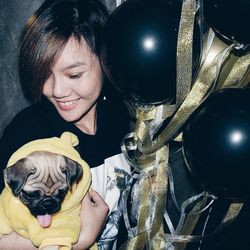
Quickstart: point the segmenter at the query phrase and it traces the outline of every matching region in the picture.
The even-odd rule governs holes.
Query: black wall
[[[20,88],[19,83],[17,68],[17,48],[19,36],[24,24],[29,16],[36,10],[43,0],[0,0],[0,136],[4,128],[18,111],[24,107],[28,105],[28,101],[24,98]]]

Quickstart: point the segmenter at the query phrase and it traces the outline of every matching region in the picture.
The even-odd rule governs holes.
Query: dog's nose
[[[49,214],[53,214],[59,211],[61,206],[60,202],[54,198],[50,197],[44,197],[36,206],[30,207],[30,210],[31,212],[34,216],[39,215]]]
[[[49,198],[45,198],[42,203],[43,208],[45,209],[49,209],[56,205],[56,203],[53,199]]]

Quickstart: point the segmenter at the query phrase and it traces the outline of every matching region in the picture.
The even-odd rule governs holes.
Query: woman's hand
[[[80,214],[82,226],[81,224],[81,231],[80,236],[78,241],[73,247],[74,250],[81,250],[90,248],[96,241],[105,223],[109,210],[109,208],[107,204],[99,194],[95,191],[91,190],[85,196],[82,202],[81,210]]]
[[[34,246],[31,241],[17,234],[13,231],[13,232],[7,235],[0,235],[0,250],[10,250],[8,249],[17,250],[35,250],[39,248],[34,247]]]

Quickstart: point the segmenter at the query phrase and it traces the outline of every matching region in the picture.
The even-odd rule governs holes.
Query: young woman
[[[99,59],[101,34],[108,15],[104,5],[97,0],[46,0],[28,21],[22,34],[20,42],[19,71],[22,86],[27,96],[33,100],[34,104],[20,112],[6,128],[0,141],[0,165],[2,173],[11,154],[24,144],[35,139],[59,136],[65,131],[69,131],[77,135],[80,143],[78,150],[84,160],[90,165],[92,172],[92,191],[84,198],[81,215],[83,225],[79,240],[73,249],[87,249],[97,240],[101,249],[111,249],[116,239],[121,214],[120,195],[129,177],[130,170],[120,150],[120,143],[123,137],[129,130],[128,117],[126,111],[113,95],[108,92],[104,76]],[[29,240],[22,238],[18,234],[13,234],[1,236],[0,241],[1,249],[36,249]],[[0,187],[3,188],[3,181]]]

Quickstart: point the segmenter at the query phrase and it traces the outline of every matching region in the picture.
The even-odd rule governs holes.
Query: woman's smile
[[[64,111],[68,111],[73,109],[78,103],[80,99],[79,97],[78,99],[66,101],[56,101],[59,108]]]

